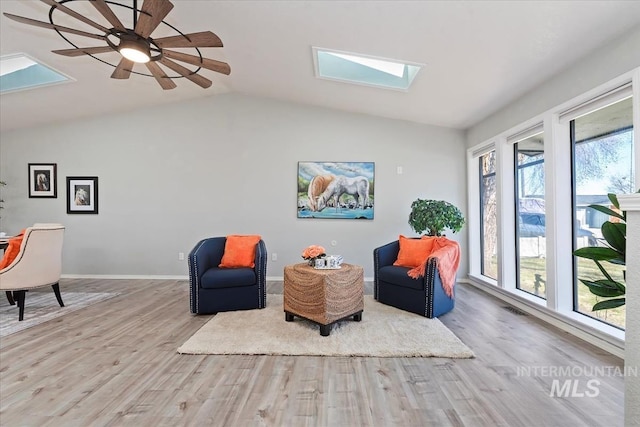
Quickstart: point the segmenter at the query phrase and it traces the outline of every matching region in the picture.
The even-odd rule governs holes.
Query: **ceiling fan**
[[[231,68],[227,63],[203,57],[199,48],[210,47],[223,47],[222,40],[211,31],[184,34],[163,20],[175,6],[168,0],[145,0],[139,10],[137,0],[133,0],[133,7],[108,0],[92,0],[88,2],[101,14],[112,27],[108,28],[90,19],[68,6],[79,0],[40,0],[51,7],[49,11],[49,23],[7,13],[3,14],[9,18],[18,22],[39,27],[52,29],[75,48],[51,51],[57,54],[72,57],[87,55],[115,68],[110,78],[121,79],[128,79],[131,73],[153,77],[164,90],[176,88],[174,79],[183,77],[204,88],[212,86],[212,81],[198,74],[202,67],[229,76]],[[55,24],[53,18],[55,10],[64,13],[99,31],[94,33]],[[67,33],[102,41],[104,45],[89,47],[79,47],[61,33]],[[130,9],[132,13],[132,28],[126,27],[114,12],[109,5]],[[172,29],[177,35],[158,38],[151,38],[151,34],[162,24]],[[111,64],[95,55],[117,51],[123,56],[117,65]],[[137,63],[144,64],[151,74],[140,73],[132,70]],[[192,55],[168,48],[193,48],[198,55]],[[158,63],[178,74],[169,77]],[[178,61],[198,67],[192,70],[174,61]]]

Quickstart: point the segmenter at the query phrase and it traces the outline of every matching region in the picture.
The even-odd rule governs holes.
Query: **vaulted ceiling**
[[[5,55],[23,52],[72,77],[71,83],[0,95],[0,127],[3,131],[164,104],[232,92],[385,117],[463,129],[476,123],[511,102],[582,57],[640,25],[640,1],[248,1],[204,1],[174,0],[174,8],[164,21],[185,33],[211,30],[223,40],[224,48],[201,48],[203,56],[230,63],[232,73],[228,76],[205,70],[199,73],[213,81],[212,88],[204,89],[184,79],[178,79],[176,89],[163,91],[152,77],[133,75],[127,80],[110,79],[113,68],[87,56],[71,58],[53,54],[51,50],[71,48],[54,30],[27,26],[0,16],[0,54]],[[408,92],[352,85],[315,78],[312,46],[425,64]],[[49,5],[37,0],[1,0],[0,11],[48,22]],[[109,25],[91,6],[74,2],[77,10],[86,10],[91,19]],[[77,20],[62,15],[57,24],[77,27]],[[93,46],[90,40],[75,37],[81,47]],[[113,52],[104,57],[117,64],[120,54]],[[115,0],[111,2],[132,5],[132,0]]]

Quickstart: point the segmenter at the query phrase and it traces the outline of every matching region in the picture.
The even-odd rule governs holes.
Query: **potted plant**
[[[461,230],[465,222],[465,220],[460,210],[455,206],[448,202],[439,200],[417,199],[411,205],[411,211],[408,222],[412,229],[417,233],[432,236],[442,236],[445,229],[449,228],[455,233]]]
[[[592,307],[592,311],[615,308],[625,304],[626,289],[625,284],[615,280],[602,264],[603,261],[619,265],[626,265],[626,212],[620,210],[619,202],[615,194],[609,193],[608,197],[616,210],[600,205],[590,205],[589,207],[604,213],[615,219],[615,222],[609,221],[604,222],[601,227],[602,234],[606,242],[606,246],[583,247],[572,252],[575,256],[593,260],[603,275],[604,279],[595,280],[579,279],[583,284],[588,287],[591,293],[600,297],[609,298],[598,302]],[[623,269],[623,279],[625,272]]]

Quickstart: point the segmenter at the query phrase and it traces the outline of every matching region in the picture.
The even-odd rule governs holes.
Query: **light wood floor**
[[[623,377],[583,375],[584,367],[623,367],[621,360],[528,316],[513,313],[500,301],[471,287],[457,286],[457,307],[440,319],[476,353],[476,359],[297,357],[273,356],[206,356],[177,354],[176,349],[211,317],[188,314],[188,282],[164,280],[95,280],[75,279],[61,281],[62,296],[65,291],[120,292],[119,296],[1,339],[0,347],[0,426],[17,426],[447,426],[618,426],[623,424]],[[598,380],[596,397],[550,397],[553,380],[577,379],[577,393],[595,392],[587,387],[587,379]],[[555,368],[573,368],[577,376],[561,377],[550,371]],[[269,283],[270,293],[281,292],[281,283]]]

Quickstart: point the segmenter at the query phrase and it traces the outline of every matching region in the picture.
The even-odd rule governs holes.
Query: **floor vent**
[[[528,314],[523,311],[519,309],[512,306],[503,306],[503,308],[512,313],[518,315],[522,316],[526,316]]]

